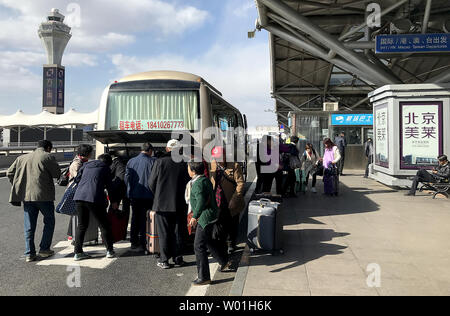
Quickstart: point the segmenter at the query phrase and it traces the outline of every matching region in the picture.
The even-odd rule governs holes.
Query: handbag
[[[300,158],[299,159],[298,155],[293,155],[291,154],[289,158],[289,165],[292,170],[299,169],[303,166],[302,165]]]
[[[317,164],[316,169],[316,175],[321,176],[325,175],[324,174],[324,169],[323,164],[320,160]]]
[[[63,197],[59,204],[57,206],[55,210],[56,213],[73,216],[76,212],[76,204],[74,200],[73,200],[78,184],[77,182],[73,181],[69,186],[64,193]]]

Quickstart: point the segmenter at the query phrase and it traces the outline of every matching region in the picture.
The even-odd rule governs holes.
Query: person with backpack
[[[46,140],[40,140],[37,149],[30,153],[21,156],[17,158],[7,171],[7,175],[12,185],[9,202],[15,205],[20,205],[23,201],[24,215],[24,225],[26,249],[25,254],[26,262],[34,262],[38,257],[47,258],[54,255],[54,251],[50,249],[52,242],[55,226],[55,188],[53,179],[58,179],[61,174],[61,170],[54,156],[50,154],[53,146],[51,142]],[[34,241],[39,212],[44,215],[44,226],[42,238],[40,245],[40,250],[37,256]]]
[[[115,254],[113,246],[112,229],[107,217],[107,210],[108,204],[107,197],[105,193],[105,188],[110,196],[114,196],[110,167],[112,164],[112,157],[108,154],[99,155],[98,160],[96,160],[84,163],[78,172],[74,181],[79,184],[73,198],[76,204],[78,220],[78,225],[76,229],[75,250],[74,260],[78,261],[91,258],[88,254],[83,251],[83,245],[85,234],[88,228],[91,216],[97,219],[107,251],[106,258],[114,258]],[[112,203],[111,206],[114,210],[118,208],[118,203]]]
[[[284,197],[297,197],[295,190],[296,178],[295,169],[301,168],[301,164],[299,156],[299,152],[297,148],[297,144],[300,139],[296,136],[292,136],[289,143],[285,144],[280,144],[281,163],[283,167],[283,173],[285,173],[285,180],[283,186],[282,192]]]

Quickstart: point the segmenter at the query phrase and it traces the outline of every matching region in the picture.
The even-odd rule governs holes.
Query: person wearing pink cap
[[[241,166],[235,162],[227,162],[225,148],[218,146],[212,150],[212,157],[210,177],[214,188],[217,204],[220,209],[219,221],[224,227],[224,234],[223,239],[227,241],[228,245],[228,252],[232,253],[236,248],[239,223],[239,214],[245,208],[244,195],[244,190],[245,182]]]

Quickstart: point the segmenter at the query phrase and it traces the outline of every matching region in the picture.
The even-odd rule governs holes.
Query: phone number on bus
[[[122,120],[124,121],[119,121],[118,125],[120,130],[176,130],[180,130],[184,129],[184,120]]]

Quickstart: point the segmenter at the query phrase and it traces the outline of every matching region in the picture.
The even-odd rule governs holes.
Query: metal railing
[[[26,143],[26,146],[16,146],[4,147],[0,147],[0,155],[8,156],[12,154],[22,154],[26,153],[31,152],[36,149],[38,143]],[[52,153],[58,153],[71,152],[75,151],[77,147],[81,144],[89,144],[95,146],[95,142],[75,142],[72,144],[59,145],[58,142],[53,142],[53,148]]]

